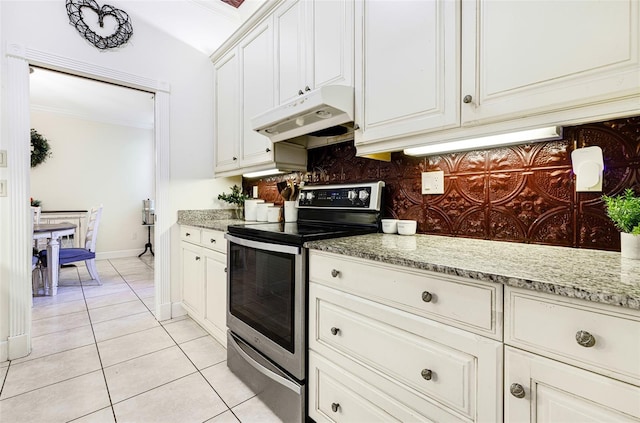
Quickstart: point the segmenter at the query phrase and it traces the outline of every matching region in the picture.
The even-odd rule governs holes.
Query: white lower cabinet
[[[313,250],[309,253],[309,416],[317,422],[427,421],[450,422],[547,422],[551,423],[640,422],[640,311],[632,309],[441,274]]]
[[[506,287],[505,292],[505,405],[505,422],[640,422],[640,311],[631,309],[611,306],[532,291]]]
[[[181,226],[181,248],[182,304],[189,315],[214,337],[218,341],[226,347],[226,242],[224,238],[224,232],[203,229],[187,226]]]
[[[505,422],[574,422],[578,423],[625,422],[640,422],[640,388],[617,380],[510,347],[505,346]]]
[[[324,283],[320,275],[326,270],[327,260],[335,259],[336,263],[328,269],[344,268],[344,264],[338,256],[312,251],[310,255],[309,324],[309,416],[317,421],[460,421],[465,422],[482,421],[493,422],[502,420],[502,343],[402,309],[402,304],[412,303],[410,296],[417,291],[412,285],[415,272],[409,272],[407,284],[401,274],[397,274],[393,282],[389,281],[385,293],[378,282],[370,298],[343,290],[338,285]],[[350,270],[361,276],[367,267],[373,264],[363,261],[355,263]],[[393,298],[401,307],[386,304],[384,298]],[[407,292],[407,298],[398,298],[399,292]],[[363,281],[369,279],[361,278],[360,285],[364,287]],[[427,307],[432,300],[423,302]],[[385,281],[383,276],[375,282]],[[477,298],[482,302],[483,294]],[[345,273],[345,283],[349,276]]]

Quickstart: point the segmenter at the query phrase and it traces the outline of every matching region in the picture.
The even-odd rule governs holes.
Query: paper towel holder
[[[598,146],[591,146],[573,150],[571,155],[573,171],[576,176],[576,192],[602,192],[604,164],[602,149]]]

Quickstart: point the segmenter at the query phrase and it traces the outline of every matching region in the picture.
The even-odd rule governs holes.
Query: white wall
[[[31,127],[35,129],[49,141],[52,154],[46,161],[31,170],[31,197],[42,201],[42,211],[61,210],[87,210],[102,203],[104,207],[98,234],[96,250],[98,259],[139,255],[143,251],[147,238],[147,229],[141,225],[142,199],[154,198],[154,147],[153,130],[89,121],[56,113],[31,110]],[[154,106],[150,94],[150,107]]]
[[[213,162],[212,91],[213,87],[212,66],[207,56],[133,17],[133,36],[124,47],[108,51],[100,51],[91,45],[69,24],[64,1],[58,0],[45,1],[1,0],[0,5],[0,46],[2,50],[0,70],[1,85],[0,95],[2,118],[0,122],[0,149],[8,149],[8,128],[11,122],[7,122],[5,110],[13,105],[6,104],[6,67],[6,43],[17,43],[27,48],[78,61],[164,82],[170,84],[170,142],[171,148],[170,181],[170,220],[175,221],[179,209],[211,208],[217,205],[216,195],[240,179],[213,179]],[[11,248],[6,237],[0,236],[0,362],[3,358],[2,342],[6,343],[8,332],[8,273],[7,252]],[[171,274],[173,302],[179,300],[179,256],[176,244],[178,228],[173,224],[171,235],[172,243]],[[7,232],[16,216],[12,216],[12,208],[5,198],[0,198],[0,234]],[[113,5],[126,11],[127,1],[117,0]],[[7,170],[0,168],[0,179],[7,179]],[[7,180],[8,188],[21,181]]]

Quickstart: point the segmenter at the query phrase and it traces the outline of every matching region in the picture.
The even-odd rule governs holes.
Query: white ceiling
[[[32,110],[42,110],[107,123],[147,128],[153,128],[153,94],[37,68],[32,72],[30,78],[30,103]],[[237,9],[219,0],[113,0],[107,3],[123,10],[130,15],[135,37],[136,31],[136,23],[141,21],[169,34],[207,55],[212,54],[265,0],[247,0]]]
[[[34,67],[30,77],[30,110],[51,112],[77,118],[111,124],[137,127],[142,128],[153,128],[154,122],[154,103],[152,93],[145,92],[57,72]]]

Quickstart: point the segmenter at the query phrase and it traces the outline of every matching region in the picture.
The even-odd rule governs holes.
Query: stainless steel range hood
[[[352,122],[354,118],[354,91],[353,87],[334,85],[330,85],[306,92],[287,103],[266,112],[251,119],[252,129],[270,138],[273,143],[312,133],[348,122]]]

